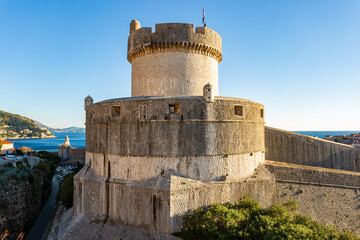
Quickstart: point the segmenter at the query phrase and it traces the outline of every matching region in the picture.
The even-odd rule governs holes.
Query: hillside
[[[0,111],[0,138],[41,138],[54,137],[54,135],[49,131],[47,129],[41,128],[36,124],[34,120],[15,114],[9,113],[4,111]]]

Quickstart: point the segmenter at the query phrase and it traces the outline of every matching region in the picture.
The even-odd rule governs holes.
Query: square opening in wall
[[[112,106],[112,115],[115,116],[119,116],[120,114],[120,106]]]
[[[169,113],[175,114],[179,114],[180,112],[180,104],[169,104]]]
[[[243,116],[243,106],[236,106],[234,107],[235,113],[236,114],[234,115]]]

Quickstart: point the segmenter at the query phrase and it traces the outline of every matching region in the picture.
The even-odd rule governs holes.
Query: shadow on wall
[[[360,150],[354,147],[317,138],[303,135],[269,127],[265,127],[265,142],[266,152],[265,159],[270,160],[312,166],[324,167],[326,168],[337,169],[360,172]]]

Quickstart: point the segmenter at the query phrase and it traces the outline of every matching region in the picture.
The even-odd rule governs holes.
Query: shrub
[[[75,175],[75,173],[71,174],[66,177],[65,178],[63,184],[60,188],[59,192],[58,193],[58,198],[62,203],[65,207],[70,208],[73,206],[73,179]]]
[[[267,209],[262,208],[257,201],[252,200],[248,197],[240,199],[235,205],[229,203],[212,205],[207,209],[200,208],[189,214],[184,217],[180,236],[185,239],[260,239],[332,239],[346,240],[353,239],[360,239],[348,231],[341,233],[337,232],[330,226],[325,226],[314,221],[310,218],[305,216],[296,214],[299,205],[294,201],[290,201],[281,205],[274,205]]]
[[[40,162],[35,166],[34,167],[35,170],[38,170],[44,173],[47,177],[51,178],[52,174],[52,170],[50,164],[45,161],[41,162]]]
[[[61,158],[58,156],[51,153],[47,151],[39,151],[38,153],[37,151],[37,156],[50,162],[56,165],[57,164],[61,161]]]

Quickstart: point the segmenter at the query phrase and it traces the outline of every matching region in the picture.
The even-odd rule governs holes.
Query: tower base
[[[257,169],[252,176],[245,179],[237,180],[228,180],[224,179],[220,181],[203,182],[185,177],[177,172],[172,170],[166,171],[155,177],[142,181],[132,181],[109,178],[104,178],[96,174],[89,165],[85,165],[83,169],[74,177],[74,215],[100,216],[104,215],[112,221],[156,231],[167,233],[172,233],[180,231],[183,216],[190,211],[200,207],[205,207],[211,204],[229,202],[233,203],[237,201],[242,197],[248,195],[252,198],[258,200],[263,207],[267,207],[275,203],[276,193],[275,181],[272,175],[261,164]]]

